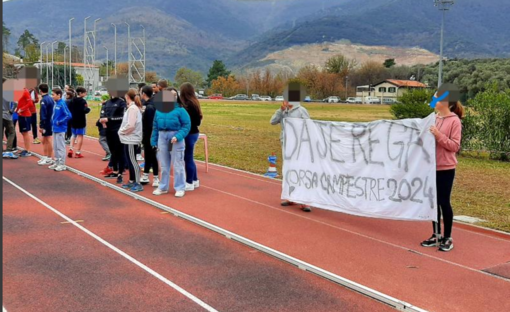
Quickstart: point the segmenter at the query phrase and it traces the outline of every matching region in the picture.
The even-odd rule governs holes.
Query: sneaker
[[[104,168],[101,172],[100,170],[100,174],[105,175],[105,176],[110,174],[113,173],[113,169],[107,166],[108,167]]]
[[[168,193],[168,191],[166,191],[160,190],[159,188],[157,189],[154,191],[153,190],[153,195],[160,195]]]
[[[84,156],[80,153],[76,153],[75,156],[75,158],[84,158]]]
[[[104,177],[108,179],[112,178],[116,178],[120,175],[118,173],[114,173],[113,171],[110,173],[105,175]]]
[[[195,185],[191,184],[186,183],[185,190],[186,191],[192,191],[194,190],[194,186]]]
[[[145,165],[145,163],[141,163],[143,164],[139,164],[140,168],[143,169],[144,169]]]
[[[29,152],[25,150],[24,150],[20,153],[20,157],[29,157],[33,155]]]
[[[123,184],[121,187],[125,189],[131,189],[135,184],[135,182],[128,182],[127,184]]]
[[[58,165],[54,170],[54,171],[59,172],[64,171],[66,170],[66,166],[64,165]]]
[[[43,158],[42,162],[38,162],[39,165],[50,165],[54,163],[54,161],[50,158]]]
[[[152,186],[155,187],[159,187],[159,179],[156,175],[153,179],[153,183]]]
[[[56,163],[52,164],[52,165],[48,167],[48,169],[53,170],[57,168],[59,166],[57,165],[59,164]]]
[[[109,161],[111,158],[111,154],[106,154],[105,157],[102,158],[102,161]]]
[[[44,156],[36,163],[39,165],[44,165],[46,162],[46,157]]]
[[[311,207],[307,205],[302,205],[301,210],[305,212],[311,212]]]
[[[67,154],[69,158],[72,158],[73,156],[73,151],[71,148],[68,152],[68,154]]]
[[[37,138],[35,138],[32,143],[33,144],[41,144],[41,141]]]
[[[17,159],[18,157],[17,155],[12,152],[3,152],[3,158],[13,159]]]
[[[451,238],[443,238],[440,244],[439,249],[440,251],[447,252],[453,249],[453,239]]]
[[[198,179],[197,181],[193,181],[193,185],[195,189],[198,188],[199,188],[200,184]]]
[[[437,238],[435,234],[431,234],[433,235],[428,239],[421,242],[421,246],[426,247],[435,247],[437,244]]]
[[[123,180],[122,175],[120,174],[118,174],[116,182],[118,184],[122,184]]]
[[[70,145],[70,140],[68,139],[69,140],[65,140],[65,144],[68,145]]]
[[[132,192],[138,192],[143,191],[143,186],[141,184],[135,183],[134,182],[134,186],[130,189]]]
[[[136,160],[139,161],[144,161],[144,159],[142,155],[141,154],[137,154],[136,156]]]
[[[143,185],[145,185],[149,183],[150,182],[149,179],[149,174],[143,173],[141,178],[140,179],[140,183]]]
[[[281,202],[281,206],[285,206],[285,207],[289,206],[294,205],[294,203],[290,201],[286,200]]]
[[[180,198],[184,196],[185,195],[185,191],[181,191],[183,190],[179,191],[176,191],[175,196],[176,197]]]

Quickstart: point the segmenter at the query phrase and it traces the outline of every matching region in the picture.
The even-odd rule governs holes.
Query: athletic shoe
[[[20,153],[20,157],[29,157],[33,155],[29,152],[25,150],[24,150]]]
[[[68,157],[71,158],[73,157],[73,151],[71,148],[68,152]]]
[[[168,191],[166,191],[160,190],[159,188],[157,189],[154,191],[153,190],[153,195],[160,195],[168,193]]]
[[[199,188],[200,184],[198,179],[197,181],[193,181],[193,185],[195,189],[198,188]]]
[[[39,165],[50,165],[54,163],[54,161],[50,158],[43,158],[42,161],[38,162]]]
[[[159,179],[156,175],[154,178],[153,176],[153,182],[152,186],[155,187],[159,187]]]
[[[120,174],[118,174],[116,182],[118,184],[122,184],[123,180],[122,175]]]
[[[12,152],[3,152],[3,158],[13,159],[17,159],[18,157],[17,155]]]
[[[143,186],[141,184],[135,183],[134,182],[134,186],[130,189],[132,192],[138,192],[143,191]]]
[[[195,185],[191,184],[186,183],[185,190],[186,191],[192,191],[194,190],[194,186]]]
[[[431,234],[433,235],[428,239],[421,242],[421,246],[426,247],[435,247],[437,244],[437,238],[435,234]]]
[[[75,156],[75,158],[84,158],[84,156],[80,153],[76,153]]]
[[[135,184],[135,182],[128,182],[127,184],[123,184],[121,187],[125,189],[131,189]]]
[[[111,174],[112,172],[113,174],[113,169],[107,166],[107,167],[100,171],[99,173],[106,176],[107,175]]]
[[[70,145],[70,141],[68,138],[66,141],[65,139],[65,144],[68,145]]]
[[[290,201],[286,200],[281,202],[281,206],[286,206],[284,207],[294,205],[294,203]]]
[[[108,179],[112,178],[116,178],[120,175],[118,173],[114,173],[113,171],[110,173],[105,175],[104,177]]]
[[[150,182],[149,179],[149,174],[143,173],[140,179],[140,183],[143,185],[145,185],[149,183]]]
[[[184,196],[185,195],[185,191],[176,191],[175,196],[176,197],[180,198]]]
[[[311,212],[311,207],[307,205],[302,205],[301,210],[305,212]]]
[[[36,163],[39,165],[44,165],[46,162],[46,157],[44,156]]]
[[[136,160],[139,161],[144,161],[144,159],[142,155],[141,154],[137,154],[136,156]]]
[[[35,144],[41,144],[41,141],[37,138],[35,138],[32,143]]]
[[[48,169],[53,170],[57,168],[59,166],[57,165],[59,164],[56,163],[52,164],[52,165],[48,167]]]
[[[64,165],[58,165],[54,170],[54,171],[59,172],[64,171],[66,170],[66,166]]]
[[[141,163],[143,164],[139,164],[140,168],[143,169],[144,169],[145,165],[145,163]]]
[[[105,157],[102,158],[102,161],[109,161],[111,158],[111,154],[106,154]]]
[[[443,238],[440,244],[439,249],[440,251],[447,252],[453,249],[453,239],[451,238]]]

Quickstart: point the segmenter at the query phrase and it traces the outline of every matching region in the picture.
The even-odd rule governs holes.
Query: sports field
[[[279,139],[280,126],[271,126],[269,120],[280,104],[261,102],[237,102],[209,101],[201,101],[204,118],[200,131],[207,134],[209,142],[209,161],[214,163],[257,173],[264,173],[268,166],[267,157],[274,151],[278,157],[278,169],[281,174],[281,153]],[[464,157],[460,157],[452,199],[455,215],[467,215],[485,220],[481,225],[500,230],[510,232],[510,189],[506,186],[510,185],[510,163]],[[387,105],[320,104],[304,104],[313,119],[335,121],[369,121],[392,118]],[[88,134],[94,136],[98,133],[95,124],[99,114],[99,108],[93,108],[88,117]],[[197,143],[196,159],[204,159],[203,146],[202,142]]]

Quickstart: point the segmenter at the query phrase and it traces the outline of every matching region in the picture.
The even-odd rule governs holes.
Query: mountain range
[[[83,19],[89,15],[88,30],[92,29],[94,19],[101,18],[97,25],[97,60],[105,60],[105,45],[113,57],[113,23],[117,24],[117,62],[127,61],[127,27],[124,22],[130,23],[132,37],[141,36],[141,24],[146,28],[147,48],[147,71],[156,70],[160,76],[172,78],[178,68],[185,66],[206,73],[215,59],[224,60],[230,68],[248,68],[270,63],[267,57],[273,53],[296,46],[303,47],[319,44],[332,44],[347,40],[353,44],[410,48],[421,48],[434,53],[439,53],[439,35],[441,14],[430,0],[194,0],[125,0],[121,1],[95,0],[82,1],[66,0],[13,0],[3,3],[3,19],[12,34],[9,49],[13,50],[18,37],[26,28],[41,41],[68,41],[68,20],[73,16],[73,45],[83,45]],[[445,56],[450,57],[510,57],[510,0],[458,0],[446,14],[445,31]]]

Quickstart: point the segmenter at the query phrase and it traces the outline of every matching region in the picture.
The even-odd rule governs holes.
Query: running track
[[[181,200],[169,195],[158,197],[151,195],[152,188],[147,186],[142,195],[329,271],[424,309],[432,311],[510,311],[510,280],[484,272],[489,271],[510,278],[510,236],[492,231],[456,224],[454,228],[455,249],[449,253],[441,253],[433,249],[422,248],[417,244],[431,233],[430,223],[392,221],[361,218],[317,209],[308,214],[294,208],[279,207],[280,182],[217,166],[211,166],[208,175],[199,164],[201,188],[188,193]],[[137,231],[136,225],[143,224],[143,217],[147,218],[148,225],[162,217],[157,210],[153,215],[144,216],[155,209],[141,203],[127,206],[137,210],[128,214],[125,204],[116,209],[111,206],[125,196],[105,188],[82,195],[88,196],[78,204],[76,195],[62,197],[62,193],[83,194],[82,183],[93,184],[71,172],[56,173],[35,164],[36,157],[4,161],[4,176],[44,198],[50,190],[42,185],[59,183],[61,190],[52,192],[47,201],[54,201],[76,219],[84,219],[83,224],[91,224],[103,230],[102,236],[115,238],[120,233],[134,241],[126,247],[133,254],[143,253],[148,247],[134,239],[143,236],[142,242],[154,242],[146,236],[151,233],[152,227]],[[255,302],[233,294],[243,288],[238,287],[219,302],[226,303],[232,298],[240,298],[232,301],[245,306],[219,306],[218,310],[330,310],[355,309],[375,311],[374,307],[362,308],[363,301],[380,308],[384,306],[359,295],[352,301],[332,292],[325,292],[318,285],[317,292],[332,297],[308,301],[315,303],[312,308],[293,297],[281,296],[286,303],[272,303],[262,294],[255,294]],[[97,141],[88,138],[85,142],[85,159],[68,159],[69,166],[98,177],[97,172],[105,165],[100,160],[102,153]],[[35,245],[61,250],[65,249],[64,240],[48,241],[50,236]],[[217,280],[228,279],[221,285],[239,282],[237,274],[232,278],[224,271],[218,271]],[[164,225],[160,225],[158,238],[174,229],[168,218],[164,218]],[[130,294],[129,283],[115,283],[115,287],[126,288],[126,304],[131,300],[141,302]],[[318,283],[315,276],[312,281],[302,280],[303,292],[315,298],[307,288]],[[162,251],[157,255],[163,263],[171,262],[172,256]],[[223,290],[217,286],[208,287],[192,283],[193,287],[205,287],[211,294]],[[224,254],[220,247],[225,240],[212,243],[214,252]],[[315,305],[319,302],[330,302],[331,298],[336,298],[335,307]],[[262,288],[274,286],[274,281],[267,280],[255,285]],[[257,261],[240,260],[250,268],[257,267]],[[17,166],[31,168],[24,178]],[[206,263],[203,270],[214,271],[215,264]],[[11,239],[16,240],[20,233],[4,238],[4,244]],[[125,226],[123,232],[115,227],[115,221]],[[3,291],[8,296],[4,302],[9,311],[9,292]],[[288,307],[289,302],[296,302],[299,309]],[[25,215],[21,214],[14,220],[25,221]],[[155,239],[155,246],[166,245],[162,241]],[[4,248],[4,270],[8,252]],[[103,206],[97,203],[100,198],[108,204]],[[4,287],[11,282],[4,278]],[[35,151],[41,151],[41,146],[35,146]],[[189,225],[192,233],[196,226]],[[179,275],[172,271],[168,276]],[[226,241],[228,246],[237,244]],[[9,225],[9,217],[3,224]],[[169,240],[167,246],[175,246]],[[285,265],[277,261],[273,265]],[[348,306],[355,301],[356,307]],[[82,288],[77,294],[87,291]],[[30,273],[25,280],[32,278]],[[81,212],[80,206],[87,210]],[[132,265],[125,265],[133,270]],[[190,276],[182,279],[188,281]]]

